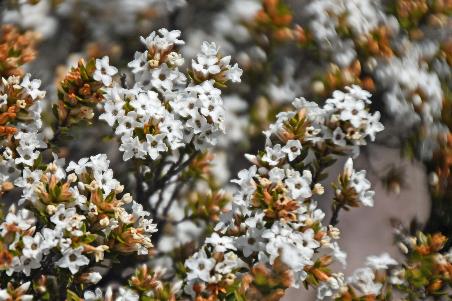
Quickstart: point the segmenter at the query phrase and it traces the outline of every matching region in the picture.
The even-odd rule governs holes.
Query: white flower
[[[135,111],[131,111],[127,113],[127,115],[122,116],[118,116],[117,123],[118,121],[118,126],[116,127],[115,134],[119,135],[126,134],[130,134],[133,132],[134,128],[143,126],[143,124],[138,120],[138,116],[136,112]]]
[[[152,219],[146,219],[142,218],[141,220],[140,218],[139,225],[142,229],[143,228],[146,233],[153,233],[158,231],[157,226],[157,225],[152,222]]]
[[[266,152],[264,156],[263,155],[262,160],[268,163],[269,165],[274,166],[279,164],[281,159],[285,158],[285,154],[282,149],[280,144],[278,144],[271,147],[266,147]]]
[[[32,227],[35,223],[35,219],[33,215],[29,210],[25,209],[21,209],[15,214],[14,206],[12,206],[4,221],[1,225],[2,232],[2,236],[9,232],[8,231],[8,225],[14,225],[20,229],[20,230],[25,231]]]
[[[210,271],[214,268],[215,264],[215,260],[212,258],[208,258],[203,248],[202,250],[196,253],[189,259],[185,261],[185,266],[190,270],[187,274],[187,280],[197,279],[198,278],[206,282],[208,282],[210,278]]]
[[[86,256],[82,255],[83,249],[83,247],[79,247],[75,249],[70,248],[66,249],[64,253],[63,252],[63,257],[59,259],[56,263],[59,267],[64,268],[68,268],[71,272],[72,274],[76,274],[79,270],[80,267],[84,266],[89,264],[89,260]]]
[[[211,236],[206,239],[205,242],[214,246],[214,248],[215,252],[219,252],[223,253],[227,250],[236,250],[236,248],[233,243],[234,241],[232,237],[225,236],[221,236],[221,237],[216,233],[214,232]]]
[[[140,158],[144,158],[147,152],[146,151],[144,147],[144,144],[141,143],[138,137],[133,137],[125,135],[121,137],[121,144],[119,148],[119,150],[123,152],[123,160],[126,161],[134,157]]]
[[[165,152],[169,149],[168,148],[164,142],[165,141],[163,141],[166,136],[165,134],[159,134],[155,135],[147,134],[146,137],[147,143],[146,143],[144,148],[145,150],[151,158],[153,160],[155,160],[160,157],[160,152]]]
[[[101,274],[97,272],[90,272],[89,274],[88,272],[87,278],[86,278],[89,283],[93,284],[97,284],[102,278]]]
[[[139,300],[139,296],[138,293],[131,289],[123,287],[120,287],[119,290],[118,295],[115,300],[118,301],[137,301]]]
[[[235,244],[238,249],[241,250],[244,256],[247,257],[256,252],[258,252],[264,249],[265,245],[261,237],[262,233],[262,231],[263,230],[250,228],[245,235],[239,237],[235,240]]]
[[[269,179],[274,183],[277,183],[281,181],[285,178],[285,170],[281,168],[275,167],[268,172]]]
[[[109,167],[110,162],[106,154],[98,154],[94,156],[89,157],[92,163],[91,168],[92,168],[94,173],[101,173],[107,170]]]
[[[344,268],[345,268],[346,264],[347,254],[343,251],[340,248],[337,242],[333,242],[333,243],[329,245],[329,247],[332,251],[332,255],[337,261],[341,263]]]
[[[151,75],[150,82],[149,86],[158,90],[163,93],[167,93],[172,91],[175,86],[185,81],[185,77],[182,73],[177,70],[174,70],[168,67],[166,63],[160,66],[159,68],[152,70]],[[144,72],[144,77],[138,82],[144,83],[148,75]],[[144,84],[143,87],[147,87],[149,85]]]
[[[100,115],[98,119],[104,120],[111,126],[115,125],[115,124],[119,118],[123,118],[125,114],[125,112],[123,109],[123,103],[114,102],[107,100],[104,105],[104,108],[105,112]]]
[[[74,161],[69,162],[68,166],[66,169],[67,173],[68,172],[74,171],[77,175],[80,175],[85,172],[88,167],[91,167],[91,163],[89,162],[89,158],[82,158],[77,162],[79,163],[72,162]]]
[[[366,179],[366,171],[364,170],[357,172],[353,169],[353,161],[350,157],[346,162],[344,169],[344,173],[349,179],[349,184],[358,194],[359,199],[360,203],[364,206],[372,207],[375,204],[373,199],[375,192],[370,190],[371,186],[370,181]]]
[[[302,252],[295,246],[289,243],[285,243],[280,245],[281,253],[281,258],[282,262],[288,266],[291,270],[298,271],[302,271],[305,266],[311,262],[309,259],[312,255],[310,251],[306,252]]]
[[[58,238],[61,234],[61,232],[51,229],[47,228],[43,228],[41,231],[42,235],[44,239],[41,243],[41,249],[44,254],[48,254],[49,250],[57,246],[58,244]]]
[[[197,60],[192,60],[192,66],[195,71],[200,72],[203,76],[207,77],[210,74],[214,74],[212,75],[218,74],[221,70],[221,69],[218,64],[217,66],[218,60],[217,56],[212,56],[198,55]]]
[[[134,201],[132,201],[132,213],[136,219],[141,218],[143,218],[150,215],[150,213],[149,212],[144,210],[143,207],[143,205]]]
[[[301,152],[302,146],[300,141],[298,140],[289,140],[286,145],[282,148],[282,151],[286,153],[288,155],[289,161],[292,161],[301,154]]]
[[[351,184],[355,189],[358,193],[360,193],[367,190],[371,187],[370,181],[366,179],[366,171],[364,170],[362,170],[358,172],[353,172],[350,181],[351,179]]]
[[[226,275],[233,272],[233,270],[239,268],[248,266],[233,252],[228,252],[224,254],[224,256],[223,261],[218,263],[215,267],[215,271],[224,275]]]
[[[139,93],[136,98],[129,102],[135,108],[138,115],[141,116],[145,116],[155,112],[152,112],[156,106],[160,109],[163,109],[160,104],[157,93],[153,91],[147,91],[147,93]]]
[[[365,109],[365,104],[361,101],[354,99],[350,99],[346,98],[343,103],[342,110],[340,114],[340,119],[344,121],[350,121],[350,122],[354,127],[358,128],[361,124],[362,120],[366,118],[368,114],[364,109]]]
[[[307,229],[305,232],[301,233],[294,230],[290,227],[280,222],[277,222],[272,225],[271,229],[266,229],[262,235],[263,238],[268,239],[268,242],[266,246],[266,251],[270,256],[270,263],[273,264],[273,261],[279,256],[281,251],[285,252],[284,259],[284,263],[288,265],[297,272],[301,271],[306,264],[310,264],[315,249],[319,247],[319,243],[314,238],[314,233],[312,229]],[[298,259],[292,262],[290,258],[295,256]]]
[[[64,204],[59,204],[55,213],[51,216],[50,221],[54,223],[58,229],[64,229],[68,227],[70,219],[76,214],[76,209],[74,208],[66,208]]]
[[[366,265],[375,270],[386,269],[390,266],[393,266],[398,264],[396,260],[391,257],[388,253],[384,253],[379,256],[370,256],[366,258]]]
[[[4,301],[11,300],[12,297],[9,294],[7,289],[1,289],[0,292],[0,301]]]
[[[170,65],[179,66],[179,67],[183,65],[185,60],[184,59],[181,54],[180,54],[176,52],[172,52],[168,54],[168,62]]]
[[[375,279],[375,275],[372,269],[365,267],[367,268],[362,268],[355,270],[352,276],[347,279],[347,283],[348,282],[360,292],[364,295],[377,295],[381,292],[382,284],[374,281]]]
[[[34,101],[36,99],[43,98],[45,95],[45,91],[40,91],[39,89],[41,84],[41,80],[38,79],[30,80],[31,75],[30,74],[26,74],[23,79],[21,83],[21,85],[27,92],[31,97]]]
[[[30,275],[32,269],[37,269],[41,267],[41,263],[40,262],[41,258],[32,258],[24,256],[21,256],[20,259],[20,265],[14,268],[17,272],[21,272],[28,276]]]
[[[118,71],[118,69],[114,67],[109,65],[109,56],[105,56],[101,59],[96,59],[95,66],[96,64],[96,69],[93,75],[93,78],[98,81],[101,81],[105,86],[109,86],[112,82],[112,76],[116,74]]]
[[[15,295],[16,295],[14,299],[12,295],[11,297],[8,292],[8,289],[1,289],[0,292],[0,301],[20,300],[21,301],[29,301],[33,300],[33,295],[29,295],[25,294],[29,289],[31,282],[29,281],[22,284],[17,288],[14,291]],[[19,297],[16,296],[21,296]]]
[[[177,45],[183,45],[186,43],[182,40],[178,38],[181,36],[181,31],[179,30],[173,30],[169,31],[165,28],[162,28],[158,30],[158,31],[162,38],[163,39],[167,40],[169,43]]]
[[[317,300],[322,300],[327,299],[324,297],[332,297],[332,299],[339,298],[340,296],[340,292],[341,288],[345,287],[345,283],[344,276],[342,273],[336,273],[338,274],[333,273],[331,278],[330,276],[327,281],[322,281],[317,290]]]
[[[353,86],[349,86],[345,87],[348,93],[356,99],[359,99],[365,101],[366,103],[370,103],[370,102],[369,98],[373,95],[371,93],[361,88],[360,86],[356,85],[351,85]]]
[[[143,52],[143,53],[136,51],[134,55],[134,60],[128,63],[128,67],[131,68],[133,73],[138,73],[147,70],[148,66],[147,61],[148,51]]]
[[[39,152],[35,152],[33,148],[27,148],[19,147],[16,149],[19,155],[20,156],[15,159],[15,162],[17,165],[22,164],[29,165],[27,166],[32,166],[34,162],[39,156]]]
[[[40,260],[40,258],[42,253],[41,248],[41,243],[43,239],[42,235],[38,232],[34,237],[28,236],[24,236],[22,239],[24,246],[22,253],[25,256],[30,258],[34,258]]]
[[[242,170],[238,173],[238,179],[234,179],[230,181],[237,184],[240,186],[240,187],[246,191],[250,191],[255,189],[256,185],[256,184],[253,178],[256,176],[257,169],[258,168],[254,165],[247,170],[246,169]]]
[[[108,169],[103,172],[97,172],[95,169],[94,174],[94,178],[97,183],[102,190],[103,188],[103,190],[105,194],[106,195],[110,194],[110,192],[115,190],[120,186],[119,181],[115,180],[113,176],[113,171],[110,169]]]
[[[237,63],[229,69],[226,75],[227,75],[227,78],[233,82],[237,82],[237,83],[241,82],[241,77],[243,73],[243,69],[239,68]]]
[[[289,194],[292,198],[299,200],[308,198],[312,196],[312,192],[310,186],[312,180],[312,176],[309,170],[304,170],[302,177],[298,172],[294,172],[291,176],[288,175],[286,180],[284,182],[288,188]]]
[[[102,291],[100,288],[96,288],[94,292],[90,291],[85,291],[83,296],[84,300],[89,301],[94,301],[101,300],[103,297]]]
[[[374,142],[376,133],[380,132],[384,130],[384,128],[383,124],[379,122],[380,118],[380,112],[377,111],[372,115],[369,114],[368,119],[368,123],[367,127],[366,132],[369,136],[372,142],[373,140]]]

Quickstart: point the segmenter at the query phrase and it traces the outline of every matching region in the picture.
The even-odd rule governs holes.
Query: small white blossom
[[[96,59],[95,66],[96,64],[96,69],[93,75],[93,78],[98,81],[101,81],[105,86],[109,86],[112,82],[112,76],[116,74],[119,70],[117,68],[109,65],[109,56],[105,56],[101,59]]]

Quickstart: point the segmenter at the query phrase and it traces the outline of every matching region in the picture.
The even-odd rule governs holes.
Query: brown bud
[[[433,282],[428,285],[427,289],[429,292],[430,293],[434,293],[438,291],[442,286],[442,280],[440,279],[434,279]]]
[[[313,275],[319,280],[322,281],[327,281],[330,277],[324,272],[319,269],[316,268],[312,270]]]
[[[6,192],[11,191],[14,187],[13,183],[8,181],[1,183],[1,191]]]
[[[443,235],[441,233],[437,233],[433,235],[432,236],[430,246],[433,251],[438,251],[442,249],[447,240],[447,238]]]

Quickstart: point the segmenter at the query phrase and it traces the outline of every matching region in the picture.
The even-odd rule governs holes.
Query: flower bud
[[[1,184],[1,191],[5,192],[10,191],[14,188],[14,186],[12,182],[6,181]]]
[[[318,195],[323,195],[325,191],[324,187],[319,183],[317,183],[314,185],[313,192]]]
[[[56,206],[50,204],[50,206],[49,204],[46,208],[46,210],[49,215],[53,215],[56,211],[57,210]]]

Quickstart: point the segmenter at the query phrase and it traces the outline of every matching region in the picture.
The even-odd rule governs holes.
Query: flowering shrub
[[[264,0],[198,1],[171,0],[85,1],[62,0],[6,1],[2,4],[0,36],[0,300],[107,300],[150,301],[281,300],[289,288],[314,289],[319,300],[417,300],[450,298],[452,257],[448,239],[452,234],[452,198],[451,79],[450,3],[446,1],[400,0],[395,1],[343,0]],[[379,197],[377,178],[390,190],[398,194],[412,175],[405,175],[396,162],[384,174],[373,167],[369,143],[398,149],[402,156],[423,164],[432,203],[429,220],[411,222],[409,230],[402,225],[407,221],[393,220],[395,243],[403,255],[368,256],[365,266],[345,277],[346,254],[342,249],[341,232],[354,230],[341,227],[345,211],[374,206],[376,193]],[[369,168],[356,169],[354,159],[361,155]]]

